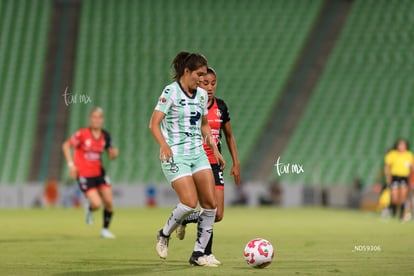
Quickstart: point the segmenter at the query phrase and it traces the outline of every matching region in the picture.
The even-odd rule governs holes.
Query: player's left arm
[[[225,136],[226,142],[228,147],[233,161],[233,165],[230,172],[230,175],[234,177],[235,182],[236,186],[240,184],[240,165],[237,151],[236,142],[233,134],[231,125],[230,121],[228,121],[224,124],[223,129],[223,131]]]
[[[206,115],[205,114],[202,118],[201,131],[204,139],[206,143],[213,151],[215,157],[219,165],[224,169],[226,165],[225,161],[223,157],[219,151],[217,146],[211,133],[211,129],[208,123],[208,120]]]
[[[119,154],[118,148],[114,147],[112,144],[111,136],[110,135],[107,131],[103,130],[104,135],[105,139],[105,148],[107,151],[107,152],[109,159],[113,160],[117,158]]]

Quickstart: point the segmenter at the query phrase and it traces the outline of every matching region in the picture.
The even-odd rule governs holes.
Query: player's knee
[[[105,202],[104,205],[105,210],[110,211],[112,211],[113,207],[113,206],[112,202]]]
[[[181,201],[181,203],[193,209],[195,209],[197,206],[197,200],[195,199],[185,199]]]
[[[101,202],[90,202],[90,209],[95,210],[100,209],[101,207]]]
[[[205,202],[201,204],[200,204],[202,208],[207,209],[216,209],[217,206],[215,202],[213,201],[209,202]]]
[[[91,210],[96,210],[101,208],[102,204],[102,199],[101,201],[99,197],[90,197],[89,200],[89,205]]]

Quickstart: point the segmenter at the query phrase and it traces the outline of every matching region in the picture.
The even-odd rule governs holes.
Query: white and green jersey
[[[190,97],[184,92],[180,84],[176,81],[166,86],[161,95],[155,109],[164,113],[165,117],[162,123],[161,127],[164,138],[173,151],[174,155],[192,155],[204,152],[203,145],[203,139],[201,131],[202,116],[204,116],[208,114],[207,103],[208,99],[206,91],[200,88],[197,88],[196,92]]]

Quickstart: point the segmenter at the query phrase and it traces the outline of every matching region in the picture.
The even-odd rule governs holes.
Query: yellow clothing
[[[378,209],[382,209],[388,207],[390,203],[391,193],[390,195],[390,190],[391,189],[388,188],[384,189],[380,196],[378,204]]]
[[[410,177],[411,167],[412,165],[414,160],[414,156],[412,152],[410,151],[401,152],[396,150],[391,150],[390,152],[386,154],[385,159],[385,164],[389,165],[390,169],[390,172],[392,176],[406,177]]]

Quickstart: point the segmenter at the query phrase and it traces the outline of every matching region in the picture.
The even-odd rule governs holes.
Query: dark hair
[[[207,74],[211,74],[215,76],[217,76],[216,72],[212,67],[208,67],[207,70]]]
[[[191,53],[185,51],[179,52],[172,62],[172,64],[175,70],[175,74],[173,78],[177,81],[182,75],[183,77],[184,73],[185,68],[187,68],[191,71],[197,70],[198,69],[203,66],[208,66],[207,61],[207,60],[202,54],[196,53]]]
[[[398,149],[398,145],[400,142],[404,142],[406,145],[407,150],[409,150],[410,147],[409,144],[408,140],[400,138],[400,139],[397,140],[394,145],[394,149],[396,150]]]

